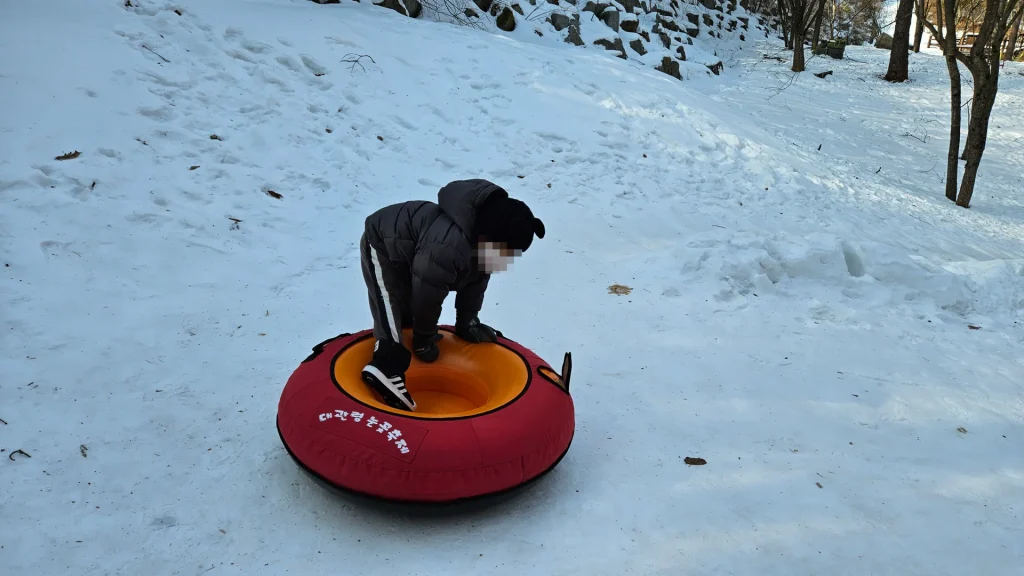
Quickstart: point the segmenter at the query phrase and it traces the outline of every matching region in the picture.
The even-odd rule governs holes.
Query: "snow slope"
[[[785,64],[739,55],[723,77],[682,82],[595,50],[540,44],[400,16],[366,3],[321,6],[306,0],[214,0],[53,2],[0,6],[0,303],[0,462],[0,562],[5,574],[645,574],[1014,574],[1024,559],[1024,399],[1024,209],[1020,191],[1022,66],[1007,65],[992,139],[972,211],[945,202],[934,161],[944,155],[944,64],[932,54],[913,55],[910,85],[885,86],[883,51],[848,47],[852,61],[811,60],[812,71],[836,69],[825,81],[805,74],[790,86]],[[427,520],[389,516],[339,499],[305,479],[280,445],[273,423],[280,387],[311,346],[333,334],[365,328],[370,321],[355,248],[364,215],[389,202],[434,197],[441,184],[462,177],[490,177],[531,204],[550,233],[491,286],[481,318],[552,361],[572,350],[578,434],[566,459],[525,497],[477,515]],[[607,293],[613,282],[633,287],[627,296]],[[707,466],[687,467],[685,456],[706,457]],[[450,298],[442,320],[453,321]]]

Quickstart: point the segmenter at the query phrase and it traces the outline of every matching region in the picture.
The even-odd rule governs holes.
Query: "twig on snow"
[[[19,453],[29,458],[31,458],[31,456],[26,452],[20,449],[16,450],[15,450],[9,454],[9,459],[14,462],[14,455]]]
[[[358,65],[362,69],[365,74],[366,70],[361,61],[364,58],[368,58],[372,63],[376,64],[375,60],[371,56],[363,54],[364,55],[359,55],[352,53],[345,55],[341,61],[343,62],[352,64],[350,67],[350,72],[355,70],[353,69]]]
[[[142,45],[142,47],[160,58],[165,62],[170,63],[170,60],[167,59],[161,55],[157,53],[147,46],[146,45]]]

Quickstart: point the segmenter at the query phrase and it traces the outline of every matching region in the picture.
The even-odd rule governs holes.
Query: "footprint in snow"
[[[157,121],[166,122],[173,120],[177,115],[176,111],[169,106],[162,106],[160,107],[141,107],[137,109],[137,113],[141,116]]]
[[[394,122],[403,128],[410,131],[417,131],[418,129],[414,125],[404,118],[400,116],[394,115],[390,117]]]
[[[275,57],[275,61],[293,72],[300,73],[303,71],[300,63],[294,58],[290,56],[284,54]]]
[[[361,47],[359,44],[349,40],[344,39],[331,36],[327,36],[325,39],[333,43],[348,47],[355,48]],[[286,44],[289,46],[291,44]]]
[[[486,90],[499,90],[504,86],[498,82],[484,82],[476,81],[474,82],[470,82],[469,86],[475,90],[483,91]]]
[[[301,54],[300,58],[306,68],[316,76],[321,76],[327,74],[327,69],[316,61],[313,57],[305,54]]]

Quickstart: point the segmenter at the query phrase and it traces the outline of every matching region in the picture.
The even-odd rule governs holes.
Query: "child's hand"
[[[488,325],[480,323],[479,319],[475,317],[469,320],[456,323],[455,332],[457,336],[471,343],[477,343],[488,342],[493,343],[497,342],[497,334],[495,330]]]
[[[413,351],[417,358],[424,362],[430,363],[435,361],[439,356],[440,351],[436,344],[439,341],[443,338],[439,333],[436,332],[432,335],[426,335],[414,334],[413,339]]]

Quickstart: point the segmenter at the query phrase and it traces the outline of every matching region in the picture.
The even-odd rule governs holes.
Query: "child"
[[[456,335],[470,343],[497,342],[496,331],[478,320],[490,274],[506,270],[512,259],[529,249],[534,237],[544,238],[545,227],[524,202],[512,198],[498,185],[482,179],[452,181],[438,192],[438,202],[410,201],[382,208],[368,217],[360,243],[362,270],[368,291],[376,341],[372,361],[362,369],[362,378],[391,407],[414,411],[417,405],[405,386],[405,373],[411,363],[411,355],[402,342],[402,328],[413,328],[412,351],[423,362],[434,362],[438,357],[438,322],[443,302],[451,290],[456,292]]]

